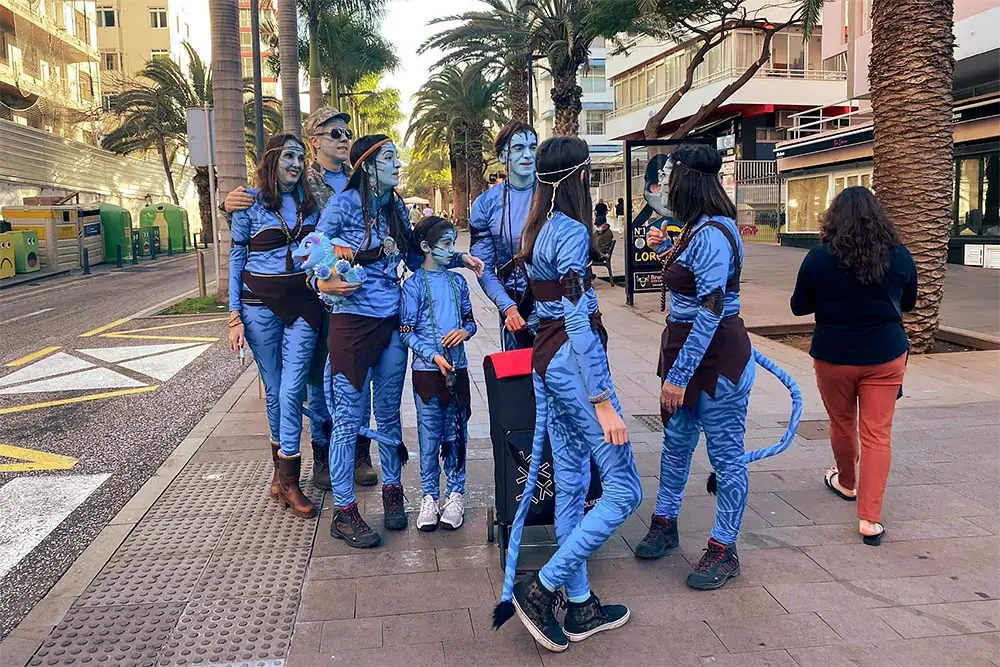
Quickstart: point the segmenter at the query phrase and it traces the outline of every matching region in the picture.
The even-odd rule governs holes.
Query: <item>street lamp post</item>
[[[526,56],[528,75],[528,124],[533,126],[534,122],[533,77],[533,55],[530,51]]]
[[[258,161],[263,157],[265,142],[264,134],[263,117],[262,82],[260,38],[259,0],[250,0],[251,36],[253,69],[255,114],[255,134],[256,152]]]

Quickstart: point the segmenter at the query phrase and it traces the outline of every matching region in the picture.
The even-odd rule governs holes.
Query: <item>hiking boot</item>
[[[513,592],[513,602],[517,615],[531,635],[542,647],[554,652],[561,652],[569,648],[569,640],[554,615],[554,609],[559,601],[557,593],[548,591],[542,584],[537,574],[530,579],[515,584]]]
[[[358,436],[356,440],[355,451],[354,471],[353,478],[355,483],[362,486],[375,486],[378,482],[378,476],[372,465],[370,449],[371,447],[371,440],[362,436]]]
[[[735,577],[740,574],[740,566],[737,551],[735,544],[726,545],[710,538],[706,551],[694,571],[687,578],[686,582],[689,587],[700,590],[711,590],[721,588],[729,578]]]
[[[580,603],[568,602],[566,616],[564,620],[564,631],[567,638],[572,642],[579,642],[599,632],[614,629],[622,626],[630,619],[630,611],[625,605],[602,605],[596,595],[591,592],[590,598],[584,602]]]
[[[420,512],[418,516],[416,524],[419,531],[426,532],[434,531],[437,527],[439,519],[439,514],[437,501],[430,494],[423,496]]]
[[[279,453],[278,470],[279,482],[278,499],[296,515],[305,518],[310,518],[316,515],[316,507],[308,497],[302,492],[299,481],[301,470],[301,455],[296,455],[292,457],[287,457]]]
[[[407,517],[404,506],[404,498],[403,487],[400,485],[384,485],[382,490],[384,514],[384,525],[386,529],[395,531],[407,529]]]
[[[348,546],[359,548],[369,548],[379,546],[382,542],[380,534],[370,528],[361,516],[356,503],[350,505],[342,508],[335,508],[330,529],[330,535],[335,538],[345,540]]]
[[[332,488],[329,465],[329,445],[322,445],[312,441],[313,460],[314,460],[312,480],[313,486],[318,489],[329,490]]]
[[[462,493],[452,492],[449,496],[445,504],[442,509],[440,522],[443,528],[450,530],[455,530],[461,527],[464,521],[464,498]]]
[[[280,445],[271,440],[270,444],[272,453],[273,471],[273,476],[270,484],[269,495],[273,498],[277,499],[279,494],[280,481],[278,472],[279,464],[279,457]]]
[[[667,551],[677,547],[679,543],[676,518],[670,519],[653,514],[651,520],[649,529],[646,535],[635,548],[635,557],[643,559],[658,559],[665,555]]]

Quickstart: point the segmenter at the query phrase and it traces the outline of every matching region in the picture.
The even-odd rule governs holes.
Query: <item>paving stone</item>
[[[766,586],[772,583],[795,583],[829,581],[835,578],[799,549],[787,548],[739,550],[741,575],[729,581],[726,587]],[[682,542],[680,550],[689,563],[689,571],[696,566],[703,554],[704,548],[699,545]]]
[[[850,643],[865,642],[874,642],[898,639],[902,636],[880,618],[881,609],[853,609],[849,610],[824,611],[817,613],[843,640]]]
[[[298,549],[308,547],[313,541],[318,522],[317,519],[305,519],[298,517],[272,503],[265,507],[251,512],[236,513],[228,525],[219,542],[217,549],[221,551],[240,552],[258,551],[271,552],[284,549]]]
[[[245,598],[266,598],[284,596],[298,597],[305,579],[309,558],[309,549],[288,549],[270,552],[218,552],[212,556],[192,595],[192,600],[203,600]]]
[[[749,618],[727,619],[708,622],[727,649],[733,653],[790,648],[838,643],[840,639],[834,631],[816,614],[807,613],[757,618]]]
[[[406,646],[415,644],[448,641],[462,642],[474,639],[472,623],[468,609],[454,609],[452,610],[383,616],[381,620],[382,632],[382,641],[384,646]]]
[[[74,603],[74,607],[89,607],[173,602],[189,600],[209,560],[208,555],[194,556],[178,556],[157,558],[120,559],[109,562]]]
[[[686,588],[684,581],[691,570],[687,562],[675,552],[655,561],[646,561],[633,558],[596,561],[588,563],[587,569],[592,589],[599,595],[623,598],[659,593],[664,594],[677,592]]]
[[[1000,540],[995,536],[897,542],[891,541],[891,536],[879,548],[873,548],[863,544],[806,547],[802,550],[812,559],[837,579],[847,580],[943,574],[980,569],[984,563],[993,562],[1000,547]]]
[[[496,547],[487,544],[472,546],[452,548],[447,547],[435,549],[438,570],[471,569],[487,567],[498,556]]]
[[[381,617],[368,619],[349,619],[329,621],[325,621],[322,625],[321,641],[319,645],[319,652],[332,654],[343,651],[377,648],[383,646],[383,625]]]
[[[799,667],[786,650],[773,651],[730,654],[722,654],[699,657],[700,664],[706,667]]]
[[[357,618],[486,606],[495,601],[486,568],[441,572],[429,572],[365,578],[357,580]]]
[[[997,569],[986,567],[982,569],[965,571],[960,574],[886,579],[861,580],[850,583],[882,601],[884,606],[915,605],[995,599],[1000,599],[1000,577],[997,577]]]
[[[843,667],[847,666],[856,667],[884,667],[891,665],[905,666],[893,660],[891,655],[886,651],[873,645],[857,644],[841,644],[832,646],[787,649],[789,653],[799,667]]]
[[[723,654],[727,651],[707,623],[702,622],[681,621],[657,626],[648,626],[628,624],[619,629],[598,634],[562,653],[552,653],[542,649],[540,653],[545,667],[572,665],[605,665],[619,667],[633,665],[637,667],[655,667],[699,664],[698,656]]]
[[[214,551],[230,520],[230,515],[202,516],[194,521],[187,517],[143,519],[132,531],[115,552],[114,560],[121,560],[164,556],[174,554],[190,555],[199,554],[210,554]]]
[[[296,622],[293,633],[290,651],[306,653],[319,653],[323,630],[324,622],[319,621],[315,622]]]
[[[995,483],[975,484],[970,484],[966,482],[958,484],[945,484],[944,488],[972,501],[978,505],[992,510],[988,515],[993,516],[1000,511],[1000,486]],[[977,516],[983,514],[978,512],[976,515],[970,514],[965,514],[965,516]]]
[[[772,526],[810,525],[812,521],[803,515],[777,495],[773,493],[750,493],[748,497],[747,506],[757,512],[766,522]]]
[[[1000,535],[1000,513],[989,516],[970,517],[965,520],[978,526],[986,530],[995,535]]]
[[[909,639],[936,636],[1000,631],[1000,601],[996,600],[979,601],[889,608],[880,610],[879,616],[903,637]]]
[[[538,648],[534,640],[529,636],[523,636],[514,641],[497,637],[475,639],[442,641],[445,667],[476,667],[484,665],[516,665],[520,667],[542,667],[540,652],[546,650]]]
[[[863,587],[856,582],[832,581],[828,582],[786,584],[782,583],[771,583],[766,586],[767,590],[788,613],[815,612],[848,609],[864,609],[876,607],[888,606],[891,602]],[[896,583],[906,580],[894,579],[888,581]]]
[[[878,646],[899,665],[907,667],[994,667],[1000,651],[1000,634],[990,633],[882,642]]]
[[[314,557],[309,566],[309,580],[344,579],[382,575],[435,571],[437,567],[434,549],[415,550],[384,551],[379,548],[364,553],[355,548],[353,554],[337,556]]]
[[[307,582],[303,587],[299,612],[297,621],[322,621],[355,618],[355,612],[357,583],[353,580],[318,580]]]
[[[288,657],[284,667],[386,667],[400,665],[408,667],[440,667],[444,659],[444,652],[441,643],[430,643],[406,647],[391,647],[341,651],[335,652],[324,651],[318,654],[292,652]]]
[[[669,593],[657,593],[620,598],[617,591],[608,590],[607,595],[615,595],[609,602],[626,604],[631,612],[630,624],[645,625],[660,625],[672,620],[684,621],[718,619],[748,616],[756,617],[787,614],[786,610],[762,587],[725,588],[714,591],[697,591],[686,587]]]

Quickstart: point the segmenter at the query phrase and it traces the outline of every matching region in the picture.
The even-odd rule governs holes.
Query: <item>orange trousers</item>
[[[818,387],[830,420],[831,444],[839,475],[837,480],[842,487],[857,491],[858,519],[875,522],[881,521],[882,501],[891,463],[891,429],[898,392],[904,378],[906,354],[883,364],[862,366],[836,364],[813,359]]]

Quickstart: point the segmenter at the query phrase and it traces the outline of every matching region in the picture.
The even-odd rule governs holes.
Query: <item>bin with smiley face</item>
[[[7,278],[13,277],[15,273],[13,241],[13,234],[9,232],[0,234],[0,280]]]
[[[19,230],[11,232],[13,239],[14,263],[15,269],[18,274],[35,272],[41,270],[38,233],[34,231]]]

